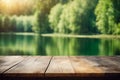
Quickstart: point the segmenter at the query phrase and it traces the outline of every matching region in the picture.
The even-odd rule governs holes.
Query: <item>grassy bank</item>
[[[39,35],[45,37],[63,37],[76,38],[107,38],[120,39],[120,35],[105,35],[101,34],[97,35],[99,34],[95,35],[81,35],[67,34],[43,34],[29,33],[0,33],[0,34],[5,35],[29,35],[34,36]]]

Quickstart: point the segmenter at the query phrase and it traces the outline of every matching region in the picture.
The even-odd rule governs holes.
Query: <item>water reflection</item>
[[[119,39],[91,39],[73,38],[69,38],[51,37],[42,37],[39,35],[34,36],[28,35],[29,36],[23,35],[0,35],[0,55],[48,55],[52,56],[53,55],[60,56],[58,55],[62,56],[71,55],[69,56],[86,55],[90,55],[97,56],[95,55],[104,56],[109,56],[120,55],[120,46],[119,48],[120,43]]]

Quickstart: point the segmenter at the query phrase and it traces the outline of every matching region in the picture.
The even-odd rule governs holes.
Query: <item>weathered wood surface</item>
[[[78,56],[53,56],[55,57],[47,56],[33,56],[35,57],[29,56],[10,56],[1,56],[0,59],[0,75],[5,76],[11,76],[30,77],[73,77],[71,76],[76,77],[102,77],[110,74],[111,75],[117,74],[117,76],[120,76],[120,56],[110,57],[96,57],[90,56],[92,57]]]
[[[55,56],[57,57],[53,57],[53,58],[45,74],[47,74],[44,76],[50,77],[54,77],[67,76],[72,76],[74,73],[74,71],[70,61],[69,58],[64,56],[65,57],[59,56]]]
[[[104,73],[120,73],[120,57],[86,57],[87,59],[93,62],[98,63],[98,67],[100,68],[101,66],[103,69]]]
[[[44,77],[44,73],[46,70],[48,66],[49,62],[51,58],[50,56],[46,57],[42,56],[37,56],[35,57],[27,57],[24,61],[10,69],[3,74],[6,74],[8,77],[9,75],[16,76],[16,75],[23,76],[29,76],[27,77],[32,76],[37,76],[41,77],[39,76]]]
[[[99,64],[100,63],[91,61],[88,59],[85,58],[87,57],[70,57],[71,63],[76,74],[76,76],[82,76],[80,77],[91,76],[103,76],[105,72],[104,68],[99,66]]]
[[[11,57],[5,56],[6,57],[0,56],[0,73],[2,73],[7,70],[11,68],[12,67],[13,67],[22,61],[25,57],[17,56],[9,56]]]

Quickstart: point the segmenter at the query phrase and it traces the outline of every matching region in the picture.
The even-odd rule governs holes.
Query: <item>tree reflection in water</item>
[[[88,55],[95,56],[109,56],[120,55],[120,46],[119,48],[120,43],[119,39],[98,39],[80,38],[74,38],[56,37],[42,37],[39,35],[34,35],[36,36],[30,35],[5,35],[1,34],[0,37],[0,55],[40,55],[59,56],[81,56],[79,55],[86,56],[90,56]]]

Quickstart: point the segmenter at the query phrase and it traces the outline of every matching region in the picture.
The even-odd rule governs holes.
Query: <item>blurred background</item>
[[[113,36],[119,36],[120,34],[120,0],[0,0],[0,55],[62,55],[88,55],[109,56],[120,55],[120,43],[119,38],[97,38],[90,38],[60,37],[53,37],[49,36],[45,37],[41,35],[43,34],[48,34],[55,35],[53,34],[66,35],[97,35],[108,35],[108,37],[112,35]]]

